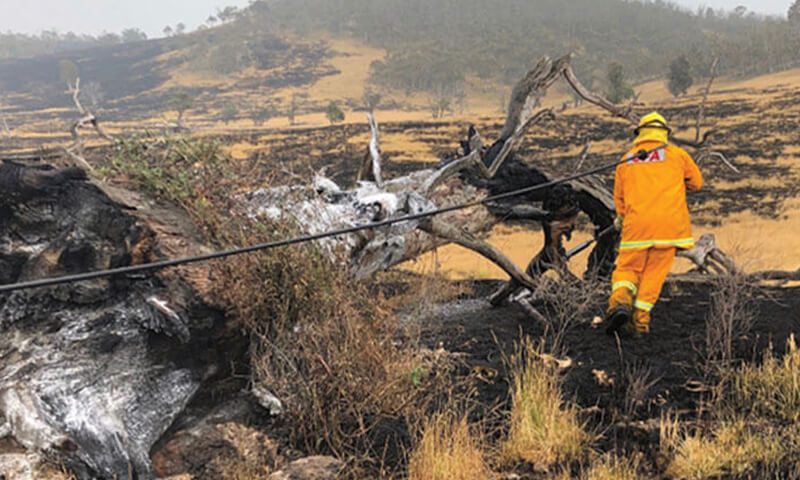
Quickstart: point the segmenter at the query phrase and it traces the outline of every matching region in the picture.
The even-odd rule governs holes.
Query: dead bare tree
[[[479,253],[500,267],[511,279],[509,294],[521,289],[536,290],[538,276],[553,267],[565,276],[569,275],[566,266],[567,255],[561,240],[574,229],[579,209],[587,212],[600,231],[608,228],[613,221],[613,196],[598,180],[589,178],[568,182],[573,195],[572,201],[548,202],[546,210],[527,219],[543,221],[545,233],[545,247],[524,271],[500,251],[473,233],[484,232],[508,216],[508,208],[483,204],[481,200],[491,193],[485,182],[491,182],[519,145],[530,126],[556,117],[551,109],[536,110],[540,96],[569,70],[571,55],[554,61],[543,58],[513,89],[504,128],[495,142],[486,149],[478,131],[471,126],[467,141],[462,142],[463,155],[434,170],[424,170],[379,184],[380,158],[377,147],[377,125],[371,117],[372,138],[369,157],[365,157],[358,175],[359,187],[345,192],[329,179],[315,181],[315,195],[294,204],[295,214],[303,216],[302,224],[311,231],[326,230],[345,221],[355,224],[422,212],[457,203],[469,203],[472,207],[460,211],[364,233],[348,242],[350,260],[356,275],[363,276],[411,258],[444,243],[455,243]],[[253,192],[247,199],[256,205],[255,212],[276,215],[278,204],[285,205],[286,190],[278,191]],[[521,166],[533,180],[543,183],[557,178],[540,168]],[[537,200],[530,197],[513,199],[517,206],[549,198],[549,193],[540,192]],[[605,252],[604,257],[613,257],[613,240],[597,246]],[[518,218],[525,213],[518,210],[514,213]],[[466,178],[470,175],[475,176],[473,184]],[[374,182],[366,182],[370,172]],[[343,215],[345,204],[349,215]]]
[[[713,130],[710,130],[704,134],[701,146],[694,159],[700,164],[707,159],[716,159],[722,162],[736,173],[741,173],[723,153],[715,149],[713,143]],[[710,94],[712,85],[716,78],[719,59],[718,57],[713,60],[710,71],[708,82],[703,90],[703,97],[700,106],[699,106],[695,124],[695,143],[700,144],[701,138],[701,130],[702,124],[705,118],[705,111],[708,97]]]
[[[689,250],[682,250],[678,252],[678,256],[689,259],[696,265],[696,272],[704,274],[725,275],[738,275],[742,273],[740,268],[736,265],[734,261],[717,246],[715,238],[713,234],[703,234],[696,243],[694,248]]]
[[[612,194],[598,177],[590,177],[566,182],[575,200],[564,194],[559,202],[552,188],[531,195],[507,199],[507,205],[488,204],[481,200],[498,192],[492,188],[499,184],[508,191],[508,178],[498,174],[504,165],[508,166],[504,175],[523,177],[526,184],[544,183],[558,178],[542,168],[517,162],[507,165],[530,127],[556,117],[552,109],[535,110],[539,99],[558,79],[564,79],[581,98],[635,124],[640,120],[634,110],[636,100],[625,106],[615,105],[584,87],[572,72],[569,55],[556,60],[542,59],[513,89],[504,126],[497,140],[487,148],[477,130],[470,126],[467,140],[461,142],[461,156],[434,169],[422,170],[386,181],[381,178],[378,126],[373,117],[369,118],[372,135],[368,156],[363,161],[357,177],[358,186],[344,191],[334,182],[319,175],[311,191],[303,187],[282,187],[257,191],[245,196],[251,214],[262,214],[274,217],[291,215],[310,233],[421,213],[457,204],[469,204],[468,208],[419,220],[408,221],[355,234],[326,245],[330,252],[344,252],[356,276],[362,277],[413,258],[442,244],[455,243],[478,253],[493,262],[509,275],[511,281],[492,298],[494,304],[509,298],[525,300],[535,299],[535,292],[542,273],[555,268],[567,282],[575,280],[565,266],[571,253],[565,251],[562,241],[574,229],[578,211],[586,213],[596,227],[596,244],[590,257],[589,270],[608,274],[613,263],[618,235],[613,229],[614,203]],[[499,250],[480,238],[479,234],[509,218],[539,221],[543,226],[545,245],[524,271]],[[698,265],[700,272],[717,274],[737,268],[715,245],[701,239],[697,248],[684,254]],[[707,131],[698,142],[674,137],[676,143],[696,149],[702,149],[711,133]],[[286,202],[287,193],[300,195],[297,201]],[[545,201],[542,209],[531,208],[530,203]],[[580,157],[585,161],[589,152],[587,147]],[[526,302],[533,316],[537,316],[530,302]]]
[[[70,85],[67,93],[71,94],[73,102],[81,117],[73,123],[70,132],[73,140],[72,144],[64,149],[65,153],[79,165],[88,170],[93,170],[90,164],[85,160],[84,153],[85,141],[81,135],[80,130],[91,126],[101,138],[112,142],[116,141],[103,130],[98,119],[94,113],[84,107],[80,100],[80,76],[75,79],[74,85]]]

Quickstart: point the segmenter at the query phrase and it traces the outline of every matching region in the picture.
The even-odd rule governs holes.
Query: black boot
[[[604,322],[607,324],[606,333],[609,335],[613,335],[621,330],[624,325],[632,321],[632,308],[627,305],[618,305],[608,311]]]

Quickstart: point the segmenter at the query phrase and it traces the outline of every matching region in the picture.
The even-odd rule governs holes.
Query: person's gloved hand
[[[623,216],[619,215],[617,215],[614,221],[614,226],[617,231],[621,231],[623,226],[624,218]]]

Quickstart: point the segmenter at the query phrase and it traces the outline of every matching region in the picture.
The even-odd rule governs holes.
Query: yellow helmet
[[[672,134],[672,129],[668,126],[666,121],[664,117],[660,114],[658,112],[654,111],[642,117],[637,128],[635,130],[635,134],[639,135],[642,129],[647,128],[656,128],[666,130],[668,134]]]

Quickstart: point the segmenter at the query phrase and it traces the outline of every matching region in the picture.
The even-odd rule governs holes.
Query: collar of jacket
[[[637,147],[640,143],[649,142],[668,143],[668,132],[666,129],[658,128],[642,128],[639,133],[634,142]]]

